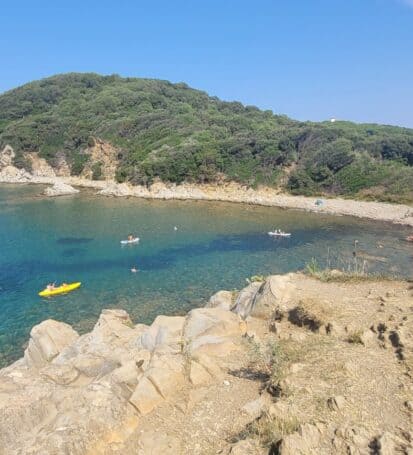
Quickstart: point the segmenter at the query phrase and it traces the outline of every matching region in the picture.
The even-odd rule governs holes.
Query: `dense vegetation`
[[[134,184],[150,184],[157,176],[165,181],[219,182],[225,179],[244,183],[254,187],[260,184],[283,187],[296,194],[336,194],[397,201],[413,201],[413,130],[389,126],[355,124],[348,122],[322,123],[300,122],[236,102],[224,102],[203,92],[192,89],[183,83],[173,84],[166,81],[73,73],[55,76],[28,84],[0,95],[0,147],[9,144],[16,150],[15,166],[31,168],[26,153],[37,152],[54,166],[63,158],[70,164],[72,174],[80,174],[85,164],[89,160],[88,147],[93,146],[95,137],[110,142],[119,150],[117,176],[118,181],[128,181]],[[93,169],[94,178],[101,178],[101,163],[95,163]]]

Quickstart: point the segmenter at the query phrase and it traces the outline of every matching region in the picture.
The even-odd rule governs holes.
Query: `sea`
[[[241,290],[252,277],[302,270],[315,259],[319,265],[351,270],[354,266],[354,250],[368,272],[406,277],[412,274],[413,246],[404,240],[411,229],[401,226],[343,216],[332,216],[324,214],[232,203],[196,201],[167,201],[96,196],[92,190],[84,190],[76,195],[48,198],[41,195],[44,188],[40,185],[14,185],[2,184],[0,188],[0,368],[22,357],[32,327],[42,321],[50,318],[70,324],[81,333],[90,332],[104,308],[121,308],[127,311],[135,323],[150,323],[158,314],[177,315],[206,304],[210,296],[221,289]],[[42,298],[37,295],[47,283],[82,282],[79,290],[51,298]],[[277,238],[267,235],[273,229],[281,229],[292,234],[290,238]],[[141,238],[137,245],[120,245],[130,233]]]

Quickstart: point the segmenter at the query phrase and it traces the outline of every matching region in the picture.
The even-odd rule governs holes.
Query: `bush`
[[[71,73],[56,76],[28,84],[0,95],[0,144],[10,144],[19,155],[17,162],[22,168],[30,165],[24,158],[28,152],[37,152],[53,166],[57,165],[61,154],[71,165],[73,175],[80,175],[88,158],[83,155],[84,148],[95,146],[97,137],[110,143],[120,151],[116,176],[117,181],[148,185],[156,178],[177,183],[185,181],[204,183],[231,180],[253,187],[260,185],[278,186],[288,178],[286,188],[295,194],[315,195],[320,193],[356,195],[362,197],[374,197],[378,193],[380,198],[412,200],[413,130],[388,126],[372,125],[359,125],[348,122],[322,123],[300,122],[236,102],[225,102],[182,84],[175,84],[165,81]],[[101,178],[97,166],[94,178]],[[369,164],[362,168],[365,159]]]
[[[13,165],[19,169],[23,169],[31,174],[32,170],[32,163],[28,155],[27,154],[23,154],[21,151],[17,151],[13,160]]]
[[[85,165],[89,159],[89,155],[77,153],[73,155],[73,158],[71,166],[71,175],[78,176],[82,173],[83,170]]]
[[[97,162],[92,165],[92,180],[101,180],[102,178],[102,164],[101,162]]]

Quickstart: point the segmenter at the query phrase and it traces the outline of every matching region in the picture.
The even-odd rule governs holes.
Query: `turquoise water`
[[[178,314],[205,303],[211,294],[220,289],[233,289],[245,286],[247,277],[258,274],[281,273],[301,269],[313,257],[324,259],[329,248],[332,258],[339,254],[346,261],[351,255],[354,240],[359,239],[359,247],[369,258],[369,270],[407,275],[411,269],[413,247],[402,240],[410,230],[406,228],[343,217],[336,217],[270,208],[226,203],[163,201],[97,197],[90,193],[52,199],[39,198],[42,186],[2,185],[0,189],[0,237],[2,241],[0,259],[0,365],[4,365],[21,356],[32,326],[47,318],[54,318],[71,324],[81,332],[91,330],[102,308],[124,308],[136,322],[150,323],[157,314]],[[36,295],[50,281],[82,281],[82,287],[73,293],[49,299],[42,299]],[[272,239],[265,233],[275,227],[293,232],[291,239]],[[131,231],[141,238],[140,244],[121,247],[120,242]],[[133,265],[140,271],[134,274],[129,271]]]

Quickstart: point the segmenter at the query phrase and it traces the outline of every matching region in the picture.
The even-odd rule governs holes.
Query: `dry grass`
[[[392,281],[397,279],[397,277],[386,274],[374,273],[369,273],[367,261],[354,255],[354,258],[346,261],[342,259],[338,259],[333,263],[338,264],[333,268],[331,259],[327,258],[327,265],[324,267],[314,258],[307,264],[304,271],[306,274],[323,282],[339,282],[344,283],[348,282],[353,283],[371,281]]]
[[[313,331],[318,331],[322,325],[327,325],[332,315],[330,310],[324,307],[322,303],[313,299],[304,299],[299,301],[298,305],[294,309],[290,311],[289,316],[290,322],[302,327],[304,326],[308,328]]]
[[[300,423],[296,417],[282,417],[284,418],[270,416],[269,414],[264,414],[261,418],[257,419],[251,426],[251,432],[259,439],[261,446],[267,447],[276,446],[285,436],[293,433],[298,430]]]
[[[361,339],[362,333],[361,329],[352,333],[347,337],[347,341],[352,344],[363,344],[362,337]]]
[[[299,428],[301,422],[294,416],[285,416],[281,417],[277,416],[272,416],[268,413],[264,413],[261,417],[251,423],[239,434],[231,441],[233,442],[249,438],[258,439],[261,446],[266,447],[276,447],[285,436],[296,432]]]

